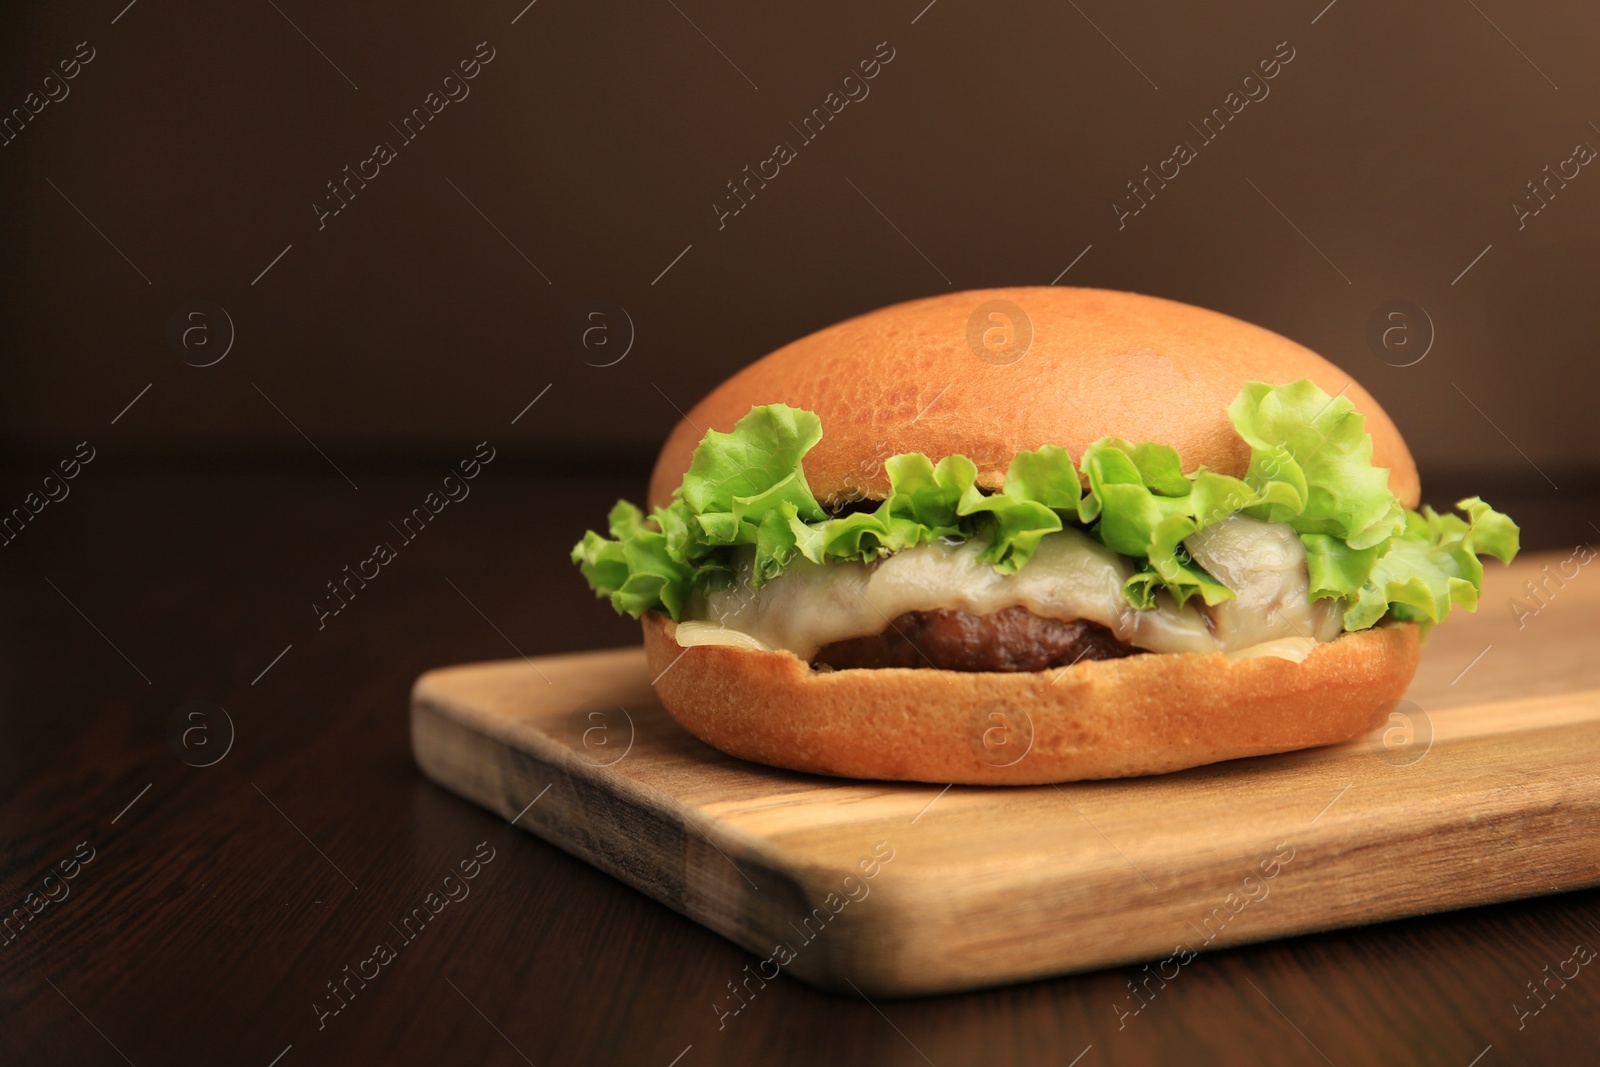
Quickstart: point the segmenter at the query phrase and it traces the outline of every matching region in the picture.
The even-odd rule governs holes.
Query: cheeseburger
[[[651,480],[647,512],[623,500],[609,514],[609,537],[590,530],[571,554],[597,595],[642,621],[647,662],[663,705],[686,730],[726,753],[766,764],[829,775],[931,782],[1021,784],[1141,775],[1349,740],[1403,695],[1416,669],[1421,637],[1455,607],[1475,610],[1485,554],[1509,563],[1519,548],[1517,525],[1474,496],[1446,515],[1421,506],[1417,469],[1398,430],[1374,399],[1335,365],[1280,335],[1217,313],[1153,297],[1092,289],[1018,288],[951,294],[885,308],[814,333],[745,368],[696,405],[665,442]]]

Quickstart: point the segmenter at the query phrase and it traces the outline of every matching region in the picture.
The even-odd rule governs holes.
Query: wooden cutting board
[[[1188,960],[1188,952],[1600,884],[1600,566],[1562,552],[1491,567],[1478,614],[1459,614],[1433,632],[1406,703],[1371,737],[1335,747],[1238,761],[1152,778],[1033,787],[947,787],[834,779],[766,768],[724,756],[681,730],[658,704],[638,648],[451,667],[424,674],[413,689],[412,732],[416,760],[432,779],[567,850],[750,950],[760,959],[739,977],[753,991],[781,970],[819,986],[883,996],[951,991],[1139,961],[1169,977]]]

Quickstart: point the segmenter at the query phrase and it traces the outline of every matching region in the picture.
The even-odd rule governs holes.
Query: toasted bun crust
[[[785,346],[733,376],[700,402],[675,429],[658,458],[648,494],[651,507],[668,504],[705,429],[727,432],[752,406],[780,402],[814,411],[821,417],[824,438],[803,460],[812,492],[825,503],[886,496],[889,486],[882,459],[900,452],[923,452],[934,459],[960,452],[977,462],[981,487],[997,490],[1014,453],[1055,443],[1079,458],[1090,442],[1105,436],[1167,444],[1178,450],[1188,471],[1200,466],[1242,477],[1250,454],[1224,410],[1248,380],[1282,384],[1308,377],[1329,393],[1349,396],[1374,439],[1373,463],[1390,469],[1390,488],[1408,508],[1418,505],[1421,490],[1415,463],[1397,429],[1375,400],[1336,365],[1278,334],[1219,313],[1163,299],[1117,291],[1036,286],[954,293],[892,306],[831,326]],[[1013,311],[1010,346],[999,332],[984,346],[982,330],[1005,323],[980,315],[969,345],[969,325],[982,304],[1001,299],[1021,308],[1032,328],[1031,345],[1013,362],[1026,331]]]
[[[1315,649],[1302,664],[1267,657],[1234,661],[1222,654],[1146,654],[1031,673],[967,673],[927,669],[890,669],[817,672],[788,651],[760,652],[717,646],[679,647],[673,621],[649,612],[643,618],[645,652],[661,701],[676,720],[699,739],[735,757],[802,771],[846,777],[968,784],[1036,784],[1160,773],[1236,758],[1347,741],[1367,729],[1381,709],[1402,697],[1417,667],[1420,639],[1415,624],[1389,624],[1344,635]]]

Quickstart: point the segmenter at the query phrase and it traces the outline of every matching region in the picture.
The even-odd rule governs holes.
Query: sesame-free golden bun
[[[1115,291],[1059,287],[1025,287],[958,292],[895,305],[833,325],[787,345],[733,375],[696,405],[675,428],[659,455],[649,489],[650,507],[668,504],[705,430],[727,431],[754,406],[779,402],[818,413],[824,436],[802,461],[813,494],[826,504],[887,495],[888,482],[881,458],[898,453],[965,454],[978,465],[980,487],[997,491],[1014,453],[1053,443],[1079,459],[1088,444],[1104,436],[1162,443],[1177,449],[1187,471],[1202,467],[1242,477],[1250,452],[1229,421],[1226,408],[1249,380],[1281,385],[1308,377],[1330,395],[1345,395],[1365,418],[1376,466],[1389,468],[1390,488],[1407,508],[1417,506],[1421,489],[1414,461],[1395,425],[1374,399],[1338,367],[1288,338],[1229,316],[1165,299]],[[976,331],[968,329],[980,308],[1003,300],[1022,311],[1025,321],[1001,307],[1010,322],[980,314]],[[969,343],[969,336],[1009,327],[1011,335],[991,334],[998,347]],[[1015,359],[1026,328],[1032,343]]]
[[[1405,693],[1418,664],[1419,634],[1414,623],[1383,624],[1318,645],[1301,664],[1267,656],[1234,661],[1222,653],[1148,653],[1033,672],[1001,673],[892,668],[819,672],[788,651],[755,651],[725,646],[679,647],[672,620],[651,612],[643,617],[645,656],[661,702],[678,723],[704,742],[741,759],[807,772],[857,778],[967,784],[1022,785],[1162,773],[1226,760],[1336,743],[1361,734]]]

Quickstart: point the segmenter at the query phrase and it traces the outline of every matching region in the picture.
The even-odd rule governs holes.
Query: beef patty
[[[811,662],[816,667],[836,669],[897,667],[983,672],[1025,672],[1067,665],[1077,661],[1117,658],[1142,652],[1118,640],[1108,628],[1084,619],[1064,620],[1041,617],[1018,605],[985,616],[958,610],[913,611],[899,615],[879,634],[834,642],[820,648]]]

